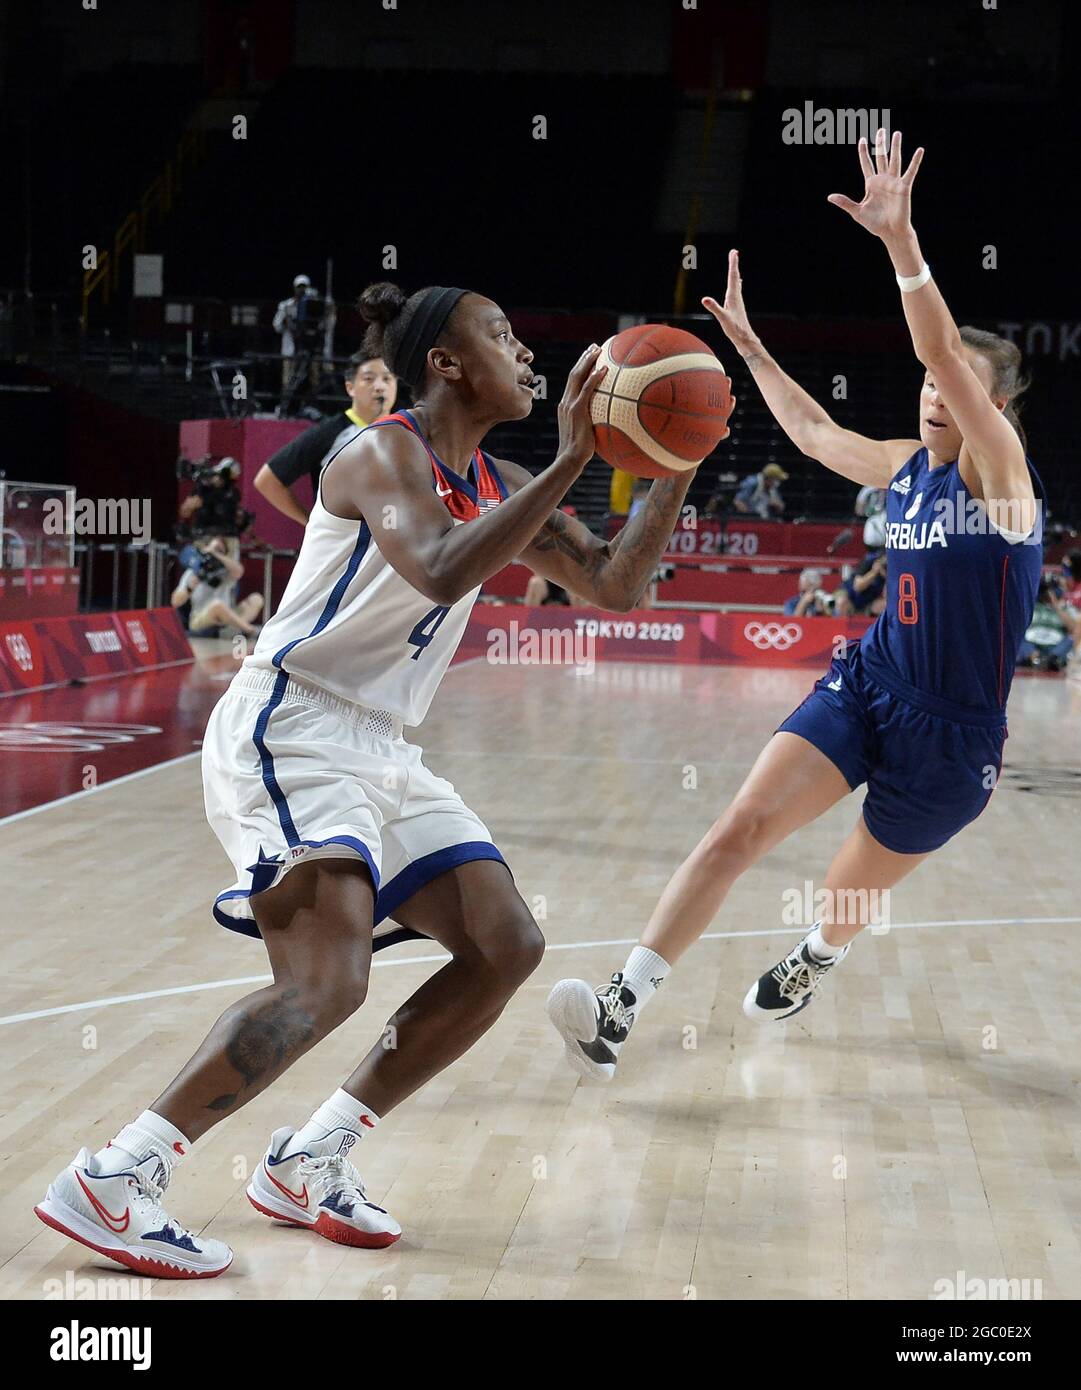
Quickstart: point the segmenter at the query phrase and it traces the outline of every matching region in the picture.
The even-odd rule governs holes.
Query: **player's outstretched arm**
[[[902,302],[916,356],[932,375],[937,389],[960,430],[987,499],[1030,507],[1027,529],[1035,519],[1034,489],[1021,441],[1009,421],[987,393],[968,360],[956,325],[929,271],[922,283],[902,293]],[[883,241],[898,277],[919,280],[924,274],[924,259],[911,220],[911,191],[924,151],[917,148],[907,169],[902,173],[901,132],[894,132],[888,151],[884,129],[876,133],[874,165],[865,139],[859,140],[858,153],[865,184],[863,199],[858,203],[841,194],[831,194],[827,200],[848,213],[858,224]]]
[[[675,528],[694,470],[679,476],[655,480],[643,506],[611,542],[602,540],[576,519],[555,510],[519,558],[539,575],[604,609],[625,613],[636,606],[652,579]],[[500,460],[497,464],[504,479],[512,488],[528,485],[531,476],[522,466]]]
[[[366,521],[375,542],[392,566],[415,588],[437,604],[452,604],[511,562],[525,548],[562,499],[594,452],[589,400],[605,369],[595,367],[598,349],[591,346],[572,370],[559,409],[559,452],[551,465],[485,516],[457,527],[433,490],[431,466],[420,440],[406,430],[383,428],[366,431],[328,463],[321,482],[323,503],[334,515]]]
[[[918,442],[900,440],[876,441],[839,426],[819,404],[772,358],[749,323],[743,300],[738,251],[729,252],[728,282],[723,306],[709,296],[702,300],[703,306],[712,314],[745,362],[774,418],[799,450],[839,474],[861,484],[884,487],[914,449],[919,447]]]

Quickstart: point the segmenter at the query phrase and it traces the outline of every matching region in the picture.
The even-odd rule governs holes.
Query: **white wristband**
[[[931,271],[929,266],[925,261],[920,271],[914,276],[907,276],[896,275],[897,283],[902,293],[911,293],[923,286],[931,279]]]

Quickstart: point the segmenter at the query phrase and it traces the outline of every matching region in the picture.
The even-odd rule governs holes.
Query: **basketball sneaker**
[[[567,1060],[578,1073],[588,1079],[607,1082],[613,1079],[620,1050],[626,1041],[635,1017],[637,1000],[632,990],[623,984],[623,974],[617,971],[609,984],[594,990],[584,981],[575,979],[560,980],[551,990],[546,1005],[548,1016],[564,1040]]]
[[[366,1248],[382,1248],[393,1244],[402,1235],[400,1225],[382,1208],[368,1200],[358,1172],[345,1156],[357,1138],[349,1131],[336,1131],[313,1147],[320,1150],[337,1142],[338,1152],[314,1153],[302,1148],[290,1151],[295,1131],[287,1127],[273,1132],[267,1152],[247,1188],[248,1199],[258,1211],[279,1221],[308,1229],[336,1243]]]
[[[762,975],[748,991],[743,1002],[743,1012],[747,1017],[761,1022],[787,1019],[808,1006],[829,971],[841,962],[850,950],[850,942],[837,956],[823,962],[811,954],[806,936],[792,952],[771,969]]]
[[[69,1166],[49,1186],[44,1200],[33,1209],[44,1223],[73,1240],[135,1272],[162,1278],[185,1279],[211,1278],[224,1272],[232,1262],[233,1252],[222,1242],[197,1236],[170,1217],[160,1204],[172,1170],[166,1158],[155,1152],[129,1169],[110,1174],[100,1173],[98,1160],[84,1147]]]

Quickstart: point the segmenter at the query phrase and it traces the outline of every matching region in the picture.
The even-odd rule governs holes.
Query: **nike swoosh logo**
[[[450,495],[453,489],[448,486],[446,489],[440,488],[437,483],[436,490],[437,496],[441,497],[445,497]]]
[[[292,1191],[275,1179],[264,1163],[264,1170],[272,1183],[298,1206],[305,1209],[309,1206],[308,1191],[306,1183],[299,1194]]]
[[[77,1181],[94,1209],[110,1229],[117,1233],[122,1233],[128,1228],[130,1221],[130,1210],[124,1212],[123,1218],[112,1215],[96,1198],[86,1185],[80,1174],[76,1173]]]

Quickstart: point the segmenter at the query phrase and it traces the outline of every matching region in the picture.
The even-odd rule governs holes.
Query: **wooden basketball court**
[[[684,960],[636,1026],[611,1087],[591,1087],[571,1074],[542,1008],[551,984],[569,973],[598,984],[621,965],[670,874],[732,793],[772,730],[811,685],[807,672],[608,664],[593,669],[493,667],[479,661],[451,670],[422,733],[428,760],[488,822],[549,942],[548,955],[492,1031],[468,1054],[390,1116],[352,1155],[371,1193],[402,1222],[403,1239],[384,1253],[341,1248],[300,1231],[273,1227],[249,1207],[243,1187],[273,1128],[304,1121],[380,1034],[385,1019],[442,958],[438,948],[414,941],[379,957],[366,1007],[234,1118],[209,1133],[178,1172],[167,1205],[185,1225],[231,1243],[237,1259],[224,1277],[200,1282],[141,1281],[44,1228],[31,1212],[49,1180],[84,1143],[96,1148],[160,1091],[223,1008],[267,972],[262,946],[217,928],[208,907],[232,873],[203,816],[197,755],[0,824],[3,892],[0,1112],[0,1297],[37,1300],[72,1279],[113,1280],[153,1299],[567,1299],[934,1298],[961,1280],[1028,1280],[1044,1299],[1081,1297],[1081,1101],[1080,686],[1060,679],[1017,679],[1003,781],[984,816],[893,893],[891,931],[862,938],[812,1007],[790,1023],[761,1031],[739,1011],[746,986],[801,934],[783,920],[784,892],[818,880],[858,811],[859,793],[779,848],[738,885],[710,933]],[[4,779],[26,775],[28,753],[0,749]]]

